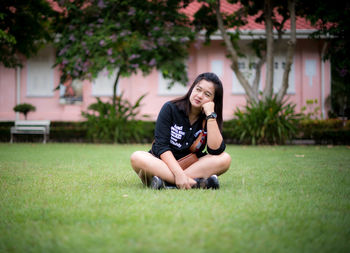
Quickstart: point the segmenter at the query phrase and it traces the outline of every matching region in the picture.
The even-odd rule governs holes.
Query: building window
[[[257,63],[257,59],[253,57],[248,57],[246,58],[239,59],[238,66],[240,70],[243,74],[251,86],[254,81]],[[276,55],[274,65],[274,92],[277,93],[282,85],[282,80],[285,67],[285,56]],[[246,94],[244,89],[238,80],[234,72],[233,71],[233,75],[232,94]],[[294,64],[292,64],[291,69],[289,76],[289,85],[287,93],[291,94],[295,94],[294,71]],[[260,78],[259,89],[261,92],[262,88],[262,78]],[[248,68],[245,67],[248,66]]]
[[[316,74],[316,60],[308,59],[309,60],[305,60],[305,73],[309,80],[309,82],[308,82],[310,87],[312,87],[313,82],[313,78]]]
[[[72,104],[81,103],[82,101],[83,85],[81,81],[79,80],[73,80],[73,81],[65,83],[66,84],[60,84],[60,103],[63,104]]]
[[[97,97],[98,96],[108,96],[112,97],[113,96],[113,92],[114,84],[117,74],[117,70],[116,69],[113,73],[109,73],[105,68],[104,70],[100,72],[97,78],[93,80],[92,85],[92,95]],[[119,88],[120,79],[118,82],[116,95],[120,95],[120,86]]]
[[[184,95],[187,93],[188,87],[185,86],[180,83],[178,83],[176,82],[170,89],[169,86],[171,80],[165,79],[164,78],[161,72],[158,72],[158,95],[165,96],[173,96]]]
[[[277,93],[281,87],[282,85],[282,81],[286,63],[285,60],[285,56],[277,55],[275,55],[275,61],[274,80],[274,93]],[[291,69],[289,75],[289,86],[286,93],[293,94],[295,93],[294,74],[294,64],[292,64]],[[278,66],[281,66],[279,69]],[[277,69],[276,67],[277,65]]]
[[[238,67],[240,70],[244,70],[245,68],[245,62],[241,61],[238,62]]]
[[[257,64],[256,63],[256,59],[253,57],[249,57],[245,58],[239,59],[238,63],[238,67],[249,83],[251,86],[253,82],[255,77],[256,68]],[[236,75],[233,70],[233,76],[232,81],[233,79],[232,86],[232,93],[235,94],[245,94],[245,91],[243,87],[236,76]],[[259,86],[262,83],[260,82]]]
[[[214,60],[212,61],[211,62],[211,72],[215,73],[220,79],[223,75],[223,61],[219,60]]]
[[[30,97],[52,97],[54,94],[54,70],[52,67],[54,64],[54,51],[52,47],[47,47],[39,51],[37,55],[27,60],[27,76],[26,95]]]

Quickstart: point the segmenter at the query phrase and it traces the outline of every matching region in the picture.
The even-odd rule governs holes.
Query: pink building
[[[30,103],[36,107],[36,111],[28,114],[28,120],[38,120],[42,119],[54,121],[82,121],[81,112],[86,110],[88,106],[96,101],[97,96],[104,100],[109,99],[113,94],[112,90],[114,77],[102,72],[97,79],[92,82],[86,81],[74,81],[71,88],[62,86],[59,90],[54,90],[59,84],[60,74],[57,68],[51,68],[55,60],[55,50],[48,45],[45,49],[41,50],[37,56],[29,59],[25,59],[21,69],[8,69],[0,64],[0,121],[12,121],[18,119],[22,119],[22,115],[16,115],[12,108],[18,103]],[[289,79],[288,99],[296,104],[298,112],[305,105],[307,100],[316,100],[322,117],[328,115],[325,101],[330,92],[330,63],[322,61],[325,45],[324,41],[308,39],[308,35],[315,31],[304,19],[297,19],[297,44],[292,68]],[[224,85],[224,120],[231,119],[237,106],[243,106],[246,102],[244,91],[231,69],[229,60],[225,57],[226,52],[220,36],[214,36],[210,46],[203,45],[201,41],[197,41],[189,50],[188,68],[189,86],[197,75],[203,72],[214,72],[219,76]],[[187,88],[177,84],[171,89],[167,90],[167,83],[158,71],[154,70],[149,76],[144,77],[141,73],[127,78],[123,78],[119,81],[118,88],[119,93],[123,92],[125,98],[134,103],[142,95],[147,93],[141,109],[141,114],[149,115],[151,120],[155,120],[163,103],[185,93]],[[255,23],[251,20],[243,29],[246,35],[241,36],[241,46],[245,45],[253,39],[259,38],[265,31],[263,26]],[[284,64],[285,48],[276,48],[275,55],[275,74],[274,81],[276,91],[281,84]],[[257,61],[247,48],[245,58],[240,59],[239,64],[241,69],[249,80],[253,79],[253,70],[249,69],[250,63]],[[265,66],[263,66],[260,86],[264,88],[265,74]],[[189,14],[194,12],[198,6],[192,5],[186,10]]]

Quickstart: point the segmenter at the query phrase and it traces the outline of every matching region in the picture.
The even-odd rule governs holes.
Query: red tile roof
[[[248,19],[248,23],[240,28],[240,30],[265,30],[265,28],[264,23],[257,23],[254,21],[256,17],[257,16],[249,16]],[[296,24],[297,30],[315,30],[316,28],[317,27],[311,25],[310,22],[305,19],[306,18],[297,17]],[[236,11],[240,8],[240,4],[231,4],[224,0],[222,0],[220,8],[221,12],[228,13],[232,13]],[[191,17],[192,18],[193,16],[200,8],[204,3],[195,2],[191,2],[184,10],[184,13]],[[288,30],[290,29],[290,22],[289,20],[285,22],[284,28]]]
[[[252,16],[248,17],[248,23],[239,29],[249,31],[254,30],[265,30],[265,27],[263,23],[257,23],[254,21],[256,17],[257,16]],[[220,8],[222,12],[228,13],[232,13],[236,11],[240,8],[241,4],[231,4],[224,0],[222,0]],[[185,14],[192,18],[194,15],[204,3],[200,3],[195,1],[191,3],[183,10]],[[311,25],[310,22],[303,18],[298,17],[296,21],[297,30],[315,30],[316,28],[317,27]],[[55,1],[51,0],[47,0],[51,5],[52,8],[56,11],[61,12],[63,11],[60,7]],[[285,29],[289,29],[290,27],[290,21],[286,21],[285,25]]]

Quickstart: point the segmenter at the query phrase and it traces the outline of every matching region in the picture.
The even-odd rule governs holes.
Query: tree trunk
[[[112,99],[113,107],[115,110],[116,103],[116,99],[117,87],[119,79],[121,73],[120,68],[117,73],[117,75],[114,83],[113,90],[113,97]]]
[[[267,98],[272,96],[273,92],[273,87],[274,65],[274,40],[273,35],[272,14],[272,5],[271,0],[265,0],[264,7],[265,22],[266,40],[267,44],[266,63],[267,72],[266,73],[266,81],[264,90],[263,95],[263,99],[265,100]]]
[[[259,84],[261,73],[261,68],[264,63],[266,63],[266,75],[265,86],[262,97],[262,100],[273,96],[274,92],[273,88],[274,80],[274,39],[273,30],[272,13],[273,9],[272,0],[265,0],[264,7],[266,42],[266,54],[261,58],[257,64],[253,84],[250,84],[238,67],[238,55],[229,36],[226,31],[220,9],[220,0],[217,0],[215,7],[216,15],[218,26],[227,49],[232,62],[231,67],[240,83],[244,89],[247,96],[250,101],[259,101]],[[285,69],[283,75],[282,85],[277,95],[277,100],[282,101],[288,88],[288,79],[293,59],[296,42],[296,25],[295,4],[295,0],[288,0],[288,6],[290,14],[291,24],[291,37],[288,45]],[[279,30],[279,37],[281,37],[282,30]]]
[[[264,55],[259,61],[256,66],[255,77],[253,83],[253,90],[256,94],[257,99],[258,98],[259,92],[259,85],[261,74],[261,69],[263,65],[266,61],[266,55]]]
[[[293,58],[295,49],[296,41],[296,23],[295,4],[295,0],[289,0],[288,2],[288,6],[290,14],[291,25],[290,26],[290,39],[288,43],[287,55],[286,60],[285,70],[284,70],[281,89],[279,91],[277,95],[277,101],[281,102],[286,94],[287,90],[289,86],[289,82],[288,81],[291,68],[291,66],[293,63]]]
[[[221,33],[221,35],[225,43],[227,49],[232,61],[231,68],[234,72],[236,74],[237,78],[244,89],[249,100],[252,101],[258,101],[258,92],[254,92],[254,91],[247,80],[246,79],[241,71],[239,70],[238,65],[238,57],[237,53],[232,44],[231,40],[226,32],[224,25],[222,16],[220,10],[220,0],[217,0],[216,7],[215,5],[216,11],[216,16],[218,24],[218,27]]]

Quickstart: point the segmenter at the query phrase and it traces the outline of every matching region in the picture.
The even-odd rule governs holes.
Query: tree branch
[[[117,75],[115,81],[114,80],[113,91],[113,99],[112,97],[113,104],[113,108],[115,108],[116,104],[116,95],[118,82],[121,74],[121,69],[118,69]]]
[[[287,91],[289,85],[288,80],[291,68],[291,66],[293,63],[293,58],[295,49],[296,41],[296,23],[295,4],[295,0],[289,0],[288,3],[288,7],[290,12],[291,26],[290,28],[291,32],[290,39],[288,43],[288,45],[286,61],[285,69],[283,74],[282,85],[277,95],[277,101],[281,102]]]
[[[266,55],[264,55],[258,62],[256,66],[255,77],[253,83],[253,91],[256,91],[256,95],[258,98],[259,85],[261,74],[261,70],[262,66],[266,61]]]
[[[220,0],[217,0],[217,2],[215,6],[216,16],[218,24],[218,27],[221,33],[221,35],[224,41],[232,62],[231,68],[235,73],[240,83],[243,87],[249,99],[249,100],[258,101],[258,98],[247,80],[246,79],[241,71],[239,70],[238,65],[238,57],[237,53],[232,44],[231,40],[228,35],[225,29],[222,16],[220,10]]]
[[[274,60],[274,42],[273,35],[272,14],[272,5],[271,0],[265,0],[264,6],[265,24],[266,37],[267,45],[267,66],[266,81],[264,90],[263,95],[263,99],[268,98],[266,97],[271,97],[273,93],[273,88]]]

